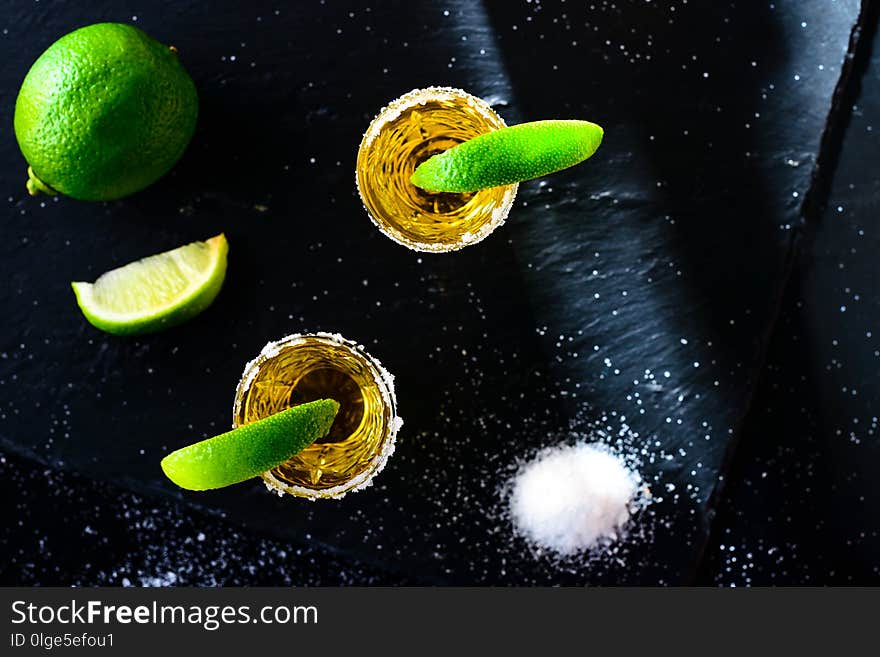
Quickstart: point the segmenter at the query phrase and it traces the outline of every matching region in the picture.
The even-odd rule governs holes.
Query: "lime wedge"
[[[574,120],[547,120],[521,124],[501,129],[478,136],[430,158],[417,167],[409,181],[416,186],[432,192],[450,192],[463,193],[530,180],[570,167],[587,159],[598,149],[604,134],[602,127],[590,122]]]
[[[255,477],[279,465],[328,433],[340,406],[335,400],[322,399],[296,406],[212,438],[189,445],[167,455],[161,462],[161,467],[168,478],[180,487],[191,490],[205,490],[223,487]]]
[[[204,310],[212,303],[222,287],[226,272],[228,244],[224,235],[220,234],[204,242],[196,242],[131,263],[103,274],[93,283],[77,282],[71,283],[79,306],[87,320],[98,329],[117,335],[134,335],[158,331],[188,320]]]

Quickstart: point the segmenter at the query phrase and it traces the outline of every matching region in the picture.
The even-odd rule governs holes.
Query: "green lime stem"
[[[26,185],[28,193],[32,196],[36,196],[40,193],[45,193],[53,196],[58,194],[58,192],[38,178],[30,165],[27,170],[28,174],[28,179]]]

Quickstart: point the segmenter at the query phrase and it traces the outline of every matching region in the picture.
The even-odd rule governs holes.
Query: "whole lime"
[[[167,173],[183,154],[195,130],[199,104],[194,84],[178,60],[176,49],[160,43],[133,26],[115,23],[99,23],[75,30],[56,41],[37,59],[25,78],[16,101],[14,120],[16,139],[29,166],[27,187],[32,196],[40,192],[61,193],[77,199],[95,201],[121,198],[145,188]]]

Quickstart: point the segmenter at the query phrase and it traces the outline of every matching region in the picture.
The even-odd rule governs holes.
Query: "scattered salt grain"
[[[564,445],[543,452],[520,469],[512,483],[510,503],[511,516],[518,531],[538,546],[566,556],[613,542],[619,537],[634,509],[642,478],[627,466],[625,462],[601,444],[580,443],[575,445]]]

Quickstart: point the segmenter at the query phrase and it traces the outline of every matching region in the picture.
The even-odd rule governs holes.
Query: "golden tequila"
[[[363,138],[358,152],[356,178],[358,189],[368,214],[379,229],[395,241],[417,251],[440,252],[453,251],[481,241],[504,222],[515,198],[517,185],[500,186],[471,193],[434,193],[423,190],[410,183],[410,177],[418,165],[432,156],[479,135],[505,127],[505,123],[486,102],[461,90],[443,87],[430,87],[410,92],[393,101],[373,120]]]
[[[296,405],[323,398],[335,399],[341,407],[328,435],[262,476],[265,482],[274,491],[310,498],[338,498],[348,492],[364,488],[384,466],[394,449],[396,435],[402,422],[397,416],[393,378],[379,363],[356,344],[336,335],[319,333],[303,335],[292,335],[266,345],[258,356],[248,364],[236,390],[233,412],[233,423],[236,427],[265,417]]]

